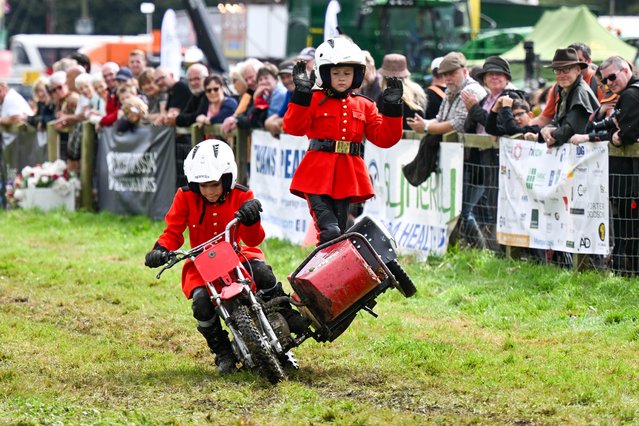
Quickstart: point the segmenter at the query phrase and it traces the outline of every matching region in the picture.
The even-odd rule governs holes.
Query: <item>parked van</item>
[[[133,36],[91,35],[28,34],[20,34],[10,37],[9,48],[12,53],[12,67],[10,77],[10,81],[27,85],[31,84],[43,73],[50,73],[52,67],[55,62],[79,50],[88,49],[106,43],[118,43],[123,42],[138,43],[142,45],[148,45],[151,41],[151,36],[147,35]]]

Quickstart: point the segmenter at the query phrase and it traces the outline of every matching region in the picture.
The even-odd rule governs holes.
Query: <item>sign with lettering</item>
[[[176,168],[174,143],[175,137],[175,128],[148,126],[138,126],[135,130],[119,133],[112,127],[104,127],[97,137],[97,169],[100,210],[106,210],[116,214],[143,214],[155,219],[162,219],[170,207],[176,191]]]
[[[500,157],[497,240],[500,244],[568,252],[607,255],[609,251],[608,147],[606,143],[586,143],[579,145],[565,144],[555,148],[549,148],[544,144],[529,141],[500,138]]]
[[[364,214],[380,219],[389,229],[394,236],[401,252],[414,254],[421,258],[427,257],[430,253],[441,255],[446,252],[450,233],[454,227],[461,211],[463,175],[463,146],[459,143],[441,143],[439,164],[440,172],[435,174],[418,187],[411,186],[402,174],[402,166],[412,161],[418,152],[419,140],[403,139],[390,149],[381,149],[368,142],[366,146],[365,158],[376,195],[373,199],[367,201],[364,206]]]
[[[267,132],[259,130],[253,130],[252,137],[250,170],[250,179],[249,186],[253,190],[255,198],[259,199],[263,205],[262,221],[267,237],[274,237],[288,240],[298,244],[304,240],[308,227],[312,227],[313,223],[308,206],[305,200],[290,193],[289,189],[294,172],[301,161],[308,146],[308,138],[282,134],[279,139],[275,139]]]

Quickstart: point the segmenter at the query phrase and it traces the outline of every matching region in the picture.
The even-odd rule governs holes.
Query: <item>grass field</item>
[[[557,268],[507,260],[484,252],[451,250],[447,256],[420,263],[406,257],[402,263],[419,288],[416,297],[405,299],[395,290],[378,298],[377,319],[361,313],[346,333],[330,345],[308,341],[294,351],[302,368],[276,387],[248,372],[219,377],[192,318],[190,304],[181,294],[179,267],[155,280],[156,271],[143,267],[143,258],[164,226],[147,219],[85,213],[2,211],[0,215],[0,424],[172,424],[269,425],[576,424],[639,424],[639,292],[637,281],[598,273],[577,274]],[[267,240],[263,247],[280,280],[285,280],[309,251],[281,241]]]

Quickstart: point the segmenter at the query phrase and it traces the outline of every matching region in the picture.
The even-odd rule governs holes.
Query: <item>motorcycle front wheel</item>
[[[254,362],[259,372],[272,383],[275,384],[286,379],[286,374],[281,364],[276,355],[270,347],[265,336],[260,331],[253,320],[249,308],[244,305],[238,305],[232,314],[232,317],[237,328],[250,352]]]
[[[412,280],[404,270],[396,258],[388,263],[386,265],[392,274],[393,274],[398,285],[397,288],[401,292],[403,296],[407,298],[413,296],[417,291],[415,286]]]

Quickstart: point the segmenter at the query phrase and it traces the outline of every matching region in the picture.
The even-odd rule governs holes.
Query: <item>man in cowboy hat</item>
[[[580,62],[585,62],[588,66],[584,67],[581,72],[584,80],[590,87],[601,102],[603,95],[603,92],[597,90],[596,80],[593,78],[595,73],[592,67],[591,50],[589,46],[584,43],[576,42],[568,46],[568,48],[573,48],[576,52]],[[548,97],[545,108],[539,116],[534,118],[532,123],[541,127],[549,125],[556,112],[556,82],[551,88]]]
[[[584,133],[590,116],[600,106],[597,98],[583,78],[581,71],[588,66],[586,62],[580,61],[576,51],[572,48],[557,49],[550,65],[557,79],[557,86],[556,93],[558,97],[557,109],[551,123],[542,128],[537,138],[538,141],[547,143],[548,147],[560,145],[567,142],[576,133]]]

